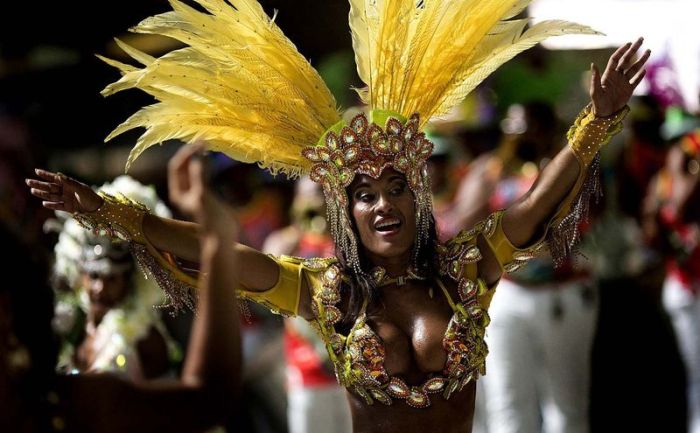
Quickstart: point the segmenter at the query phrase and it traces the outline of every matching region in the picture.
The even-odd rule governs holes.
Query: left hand
[[[616,50],[610,58],[602,77],[596,65],[591,63],[592,74],[589,93],[591,98],[595,115],[599,117],[607,117],[622,109],[628,102],[634,90],[644,77],[646,72],[643,68],[651,53],[648,49],[635,61],[635,56],[644,41],[641,37],[635,42],[626,44]]]
[[[222,202],[207,188],[204,178],[204,168],[201,156],[204,148],[202,144],[183,146],[170,160],[168,166],[168,184],[170,201],[184,213],[190,215],[200,226],[201,234],[212,234],[228,242],[237,241],[238,233],[238,225],[231,208]]]

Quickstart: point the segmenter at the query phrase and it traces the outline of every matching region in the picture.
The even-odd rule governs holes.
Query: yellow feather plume
[[[318,74],[297,50],[255,0],[194,0],[205,11],[200,11],[177,0],[170,0],[172,11],[148,18],[131,30],[135,32],[168,36],[183,42],[187,46],[156,59],[118,40],[119,46],[143,67],[136,67],[101,57],[106,63],[119,69],[122,75],[120,80],[106,87],[101,94],[106,96],[127,89],[138,88],[153,96],[158,102],[140,110],[115,129],[105,141],[134,128],[145,127],[146,131],[139,139],[128,159],[126,170],[142,152],[154,145],[170,139],[178,139],[189,142],[201,139],[206,140],[212,150],[222,151],[238,161],[256,162],[272,171],[295,175],[308,171],[310,163],[301,156],[301,149],[316,142],[325,131],[340,120],[335,100]]]
[[[358,72],[366,87],[357,91],[370,108],[394,111],[406,116],[418,111],[423,123],[448,111],[466,97],[471,90],[502,64],[521,52],[552,36],[567,34],[598,34],[589,27],[563,21],[544,21],[525,30],[529,20],[513,20],[532,0],[351,0],[350,22]]]

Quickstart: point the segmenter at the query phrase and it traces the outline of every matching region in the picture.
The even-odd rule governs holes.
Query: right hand
[[[610,58],[602,77],[599,70],[595,64],[591,64],[592,73],[589,92],[593,106],[594,114],[601,117],[607,117],[621,110],[628,102],[633,92],[645,76],[644,66],[651,53],[648,49],[635,61],[635,57],[643,42],[643,38],[639,38],[635,43],[628,43],[617,49]]]
[[[182,212],[192,216],[195,221],[200,224],[203,234],[213,234],[228,241],[237,241],[238,235],[238,225],[232,209],[217,198],[206,186],[204,179],[204,169],[202,161],[195,157],[203,151],[204,147],[200,144],[183,146],[171,159],[168,164],[168,184],[170,201],[179,208]]]
[[[87,185],[64,175],[40,169],[35,169],[36,175],[43,180],[31,179],[26,179],[26,183],[30,188],[31,194],[43,200],[42,205],[49,209],[74,213],[84,213],[96,211],[102,205],[103,201],[101,197]]]

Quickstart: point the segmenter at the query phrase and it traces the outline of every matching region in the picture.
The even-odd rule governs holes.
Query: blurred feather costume
[[[302,277],[308,282],[312,297],[313,322],[323,338],[339,382],[371,404],[376,401],[390,405],[396,398],[417,409],[431,405],[428,395],[438,393],[447,398],[483,373],[487,350],[483,340],[493,289],[478,277],[477,266],[482,257],[476,238],[481,235],[506,273],[517,269],[549,243],[556,255],[568,254],[577,236],[576,223],[586,215],[588,197],[596,190],[587,171],[601,145],[617,131],[624,113],[600,119],[587,107],[569,132],[570,145],[582,164],[579,179],[548,225],[547,236],[524,249],[513,246],[501,230],[501,211],[436,248],[440,275],[434,277],[454,313],[442,341],[449,358],[443,371],[412,387],[398,377],[391,377],[384,368],[385,353],[382,341],[368,324],[364,309],[346,336],[334,328],[344,315],[340,309],[342,280],[350,275],[361,276],[376,286],[405,283],[405,279],[421,279],[425,263],[416,263],[419,252],[426,245],[433,205],[426,165],[434,147],[421,130],[432,118],[445,114],[500,65],[552,35],[597,33],[588,27],[564,21],[547,21],[529,26],[529,20],[518,18],[531,0],[350,0],[350,25],[358,73],[366,87],[356,90],[369,109],[345,122],[332,96],[320,77],[255,0],[195,0],[196,9],[176,0],[170,0],[172,11],[146,19],[131,31],[169,36],[187,45],[157,59],[117,41],[141,68],[102,58],[122,72],[122,78],[102,91],[104,96],[135,87],[153,96],[159,102],[143,108],[115,129],[108,139],[134,128],[146,128],[130,155],[127,167],[148,147],[170,139],[207,141],[211,150],[220,151],[239,161],[255,162],[268,170],[294,176],[307,173],[323,186],[331,232],[336,246],[336,259],[274,258],[280,269],[279,284],[265,292],[240,291],[241,295],[286,315],[297,315]],[[359,172],[377,179],[389,167],[405,175],[415,199],[417,225],[413,265],[404,277],[390,279],[383,269],[363,269],[348,207],[347,188]],[[108,199],[98,211],[81,215],[87,225],[108,227],[146,248],[153,258],[151,270],[161,279],[176,308],[189,303],[182,296],[194,282],[145,239],[139,227],[142,214],[127,216],[134,208]],[[459,300],[453,300],[442,280],[456,286]]]

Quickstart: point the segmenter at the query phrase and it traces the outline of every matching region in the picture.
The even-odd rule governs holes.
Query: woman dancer
[[[324,339],[338,379],[348,390],[355,432],[468,431],[472,424],[475,379],[483,372],[487,349],[483,341],[491,297],[502,272],[517,269],[547,244],[555,258],[568,254],[577,238],[576,225],[586,215],[588,197],[596,191],[596,152],[620,127],[629,97],[642,78],[647,53],[634,61],[642,39],[616,50],[602,75],[592,65],[591,104],[584,109],[569,133],[569,145],[543,170],[533,188],[520,200],[441,245],[436,240],[426,162],[433,148],[420,129],[429,118],[447,111],[493,70],[517,53],[554,34],[593,33],[589,28],[559,21],[539,23],[524,31],[527,21],[515,19],[529,1],[488,1],[416,2],[412,0],[352,1],[350,16],[359,74],[368,86],[359,92],[369,107],[369,116],[360,113],[348,122],[341,120],[326,86],[254,0],[198,0],[205,13],[173,0],[174,11],[145,20],[135,31],[172,35],[190,46],[156,59],[123,44],[123,48],[144,65],[142,69],[107,60],[123,72],[122,80],[106,88],[106,93],[136,87],[155,95],[160,103],[143,109],[116,130],[115,134],[141,125],[148,128],[133,151],[130,162],[149,146],[168,138],[206,139],[212,149],[289,174],[307,172],[324,187],[329,223],[336,247],[336,258],[303,260],[287,257],[272,258],[242,245],[232,245],[238,259],[229,265],[240,281],[240,294],[283,314],[302,316],[314,324]],[[29,180],[34,194],[45,200],[46,207],[70,211],[87,226],[106,228],[131,242],[133,251],[163,285],[175,308],[190,304],[192,278],[179,270],[172,256],[196,261],[199,248],[194,224],[157,218],[138,206],[108,195],[97,196],[81,183],[59,174],[37,171],[42,180]]]

